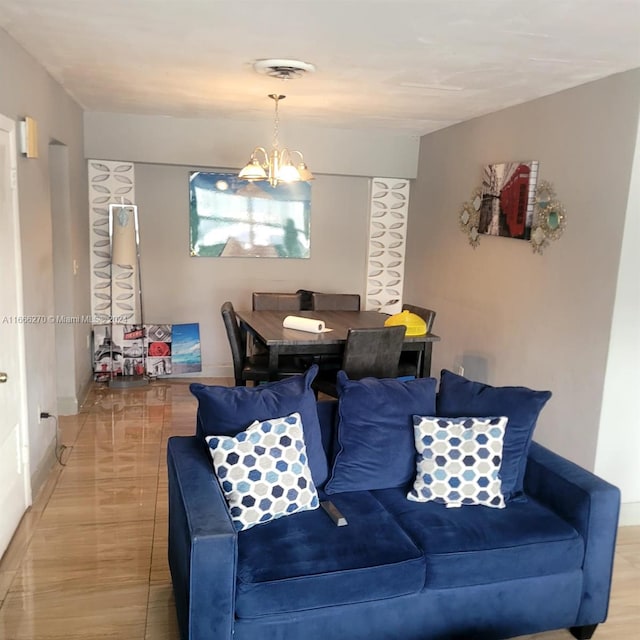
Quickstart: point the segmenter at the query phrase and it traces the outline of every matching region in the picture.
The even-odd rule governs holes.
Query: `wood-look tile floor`
[[[0,564],[0,640],[179,640],[167,561],[167,500],[166,441],[170,435],[189,435],[194,432],[196,403],[185,381],[156,381],[144,388],[114,391],[103,385],[95,385],[79,415],[60,418],[60,442],[68,447],[61,453],[64,466],[56,465],[22,522]],[[635,640],[640,634],[640,527],[622,527],[619,532],[609,620],[597,629],[595,640]],[[521,637],[539,640],[571,640],[569,632],[563,630]],[[197,380],[204,383],[229,384],[229,379]]]

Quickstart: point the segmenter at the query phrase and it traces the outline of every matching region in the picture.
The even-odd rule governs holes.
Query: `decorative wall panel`
[[[109,230],[109,204],[133,204],[135,200],[135,183],[133,163],[117,161],[88,160],[90,240],[91,294],[91,306],[94,324],[107,324],[111,322],[111,256]]]
[[[409,198],[409,180],[394,178],[373,178],[371,193],[369,243],[367,259],[367,283],[365,301],[366,309],[392,314],[401,312],[404,274],[405,251]]]

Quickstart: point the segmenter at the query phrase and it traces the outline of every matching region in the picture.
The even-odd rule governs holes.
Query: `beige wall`
[[[466,376],[497,385],[524,385],[538,389],[551,389],[555,395],[542,413],[535,438],[586,467],[594,468],[612,319],[640,101],[640,69],[615,76],[463,123],[422,138],[418,177],[412,190],[404,300],[438,310],[434,331],[443,337],[434,350],[434,371],[464,365]],[[527,242],[483,236],[479,248],[472,249],[458,227],[457,216],[462,204],[480,182],[482,166],[493,162],[532,159],[540,161],[539,177],[552,182],[568,213],[568,227],[564,236],[541,256],[533,254]],[[623,487],[623,500],[634,499],[634,487]],[[636,361],[634,368],[636,381],[640,372]],[[637,417],[627,430],[637,429]],[[638,456],[628,462],[637,468]]]
[[[208,170],[200,167],[136,164],[135,169],[137,203],[139,207],[143,307],[146,321],[157,323],[199,322],[200,326],[204,375],[231,375],[231,356],[220,314],[220,305],[229,299],[237,309],[250,309],[252,291],[294,291],[301,288],[331,292],[352,292],[364,294],[368,224],[367,211],[369,187],[369,179],[319,175],[312,183],[311,238],[311,259],[206,258],[189,256],[188,176],[190,170]]]
[[[83,157],[83,125],[81,109],[42,68],[4,32],[0,29],[0,113],[16,120],[28,114],[38,122],[39,159],[18,158],[18,178],[23,270],[24,314],[45,317],[55,314],[53,264],[57,249],[53,242],[51,205],[49,144],[56,141],[68,147],[68,209],[70,232],[67,261],[60,261],[67,270],[62,276],[70,282],[68,315],[89,314],[88,276],[88,232],[86,182],[86,164]],[[55,424],[53,419],[38,423],[37,409],[58,414],[58,402],[56,384],[56,340],[54,323],[29,325],[25,326],[28,419],[30,440],[30,461],[34,493],[48,469],[55,435]],[[75,325],[70,341],[76,345],[76,354],[65,354],[71,366],[57,374],[68,376],[68,386],[79,396],[90,378],[90,364],[86,342],[90,324]],[[72,273],[72,258],[79,261],[79,274],[74,277]]]
[[[273,113],[267,104],[262,118],[250,121],[226,119],[196,119],[89,112],[85,112],[85,154],[87,158],[193,166],[201,165],[237,169],[245,165],[255,145],[270,146],[273,133]],[[286,110],[281,113],[280,136],[281,146],[301,150],[309,167],[314,174],[400,177],[415,178],[420,140],[418,136],[395,132],[335,129],[318,125],[306,125],[287,117]]]
[[[638,392],[640,353],[640,256],[637,245],[640,238],[640,128],[638,133],[628,202],[613,318],[596,458],[595,471],[623,488],[625,502],[634,503],[633,507],[626,506],[623,512],[624,522],[640,523],[640,474],[637,469],[640,458],[640,396]]]

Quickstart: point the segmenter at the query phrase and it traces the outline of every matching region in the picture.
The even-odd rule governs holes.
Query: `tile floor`
[[[156,381],[143,389],[115,390],[96,384],[79,415],[60,418],[60,442],[67,447],[60,456],[65,466],[56,465],[22,522],[0,564],[0,640],[179,640],[167,561],[167,502],[166,443],[168,436],[194,433],[196,404],[185,381]],[[640,626],[640,527],[621,527],[609,622],[599,627],[593,640],[631,640],[638,637]],[[537,640],[570,640],[570,634],[564,630],[528,636]],[[198,380],[205,383],[229,384],[229,380]]]

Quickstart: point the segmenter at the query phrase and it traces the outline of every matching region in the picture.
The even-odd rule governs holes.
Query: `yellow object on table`
[[[406,328],[405,336],[419,336],[427,334],[427,326],[425,320],[416,314],[412,313],[407,310],[405,310],[397,314],[390,316],[384,323],[385,326],[391,326],[404,325]]]

